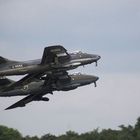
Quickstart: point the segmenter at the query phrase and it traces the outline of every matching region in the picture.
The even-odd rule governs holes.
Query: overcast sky
[[[0,98],[0,124],[18,129],[24,135],[42,135],[48,133],[56,134],[58,135],[64,133],[69,130],[73,130],[80,133],[93,130],[98,127],[101,128],[108,128],[117,129],[119,125],[123,124],[127,125],[129,124],[133,125],[138,117],[140,116],[140,84],[140,30],[140,0],[73,0],[70,1],[62,0],[0,0],[0,55],[7,58],[15,60],[30,60],[42,57],[43,50],[45,46],[52,45],[61,44],[69,51],[81,50],[88,53],[98,54],[102,57],[97,68],[93,65],[89,65],[84,68],[79,68],[74,70],[95,75],[100,77],[97,88],[91,85],[67,92],[55,92],[54,96],[50,95],[50,102],[33,102],[29,104],[24,108],[18,108],[14,110],[4,111],[5,108],[22,98],[23,97]]]

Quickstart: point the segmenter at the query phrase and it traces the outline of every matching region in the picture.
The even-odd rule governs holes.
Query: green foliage
[[[6,127],[4,126],[0,126],[0,140],[22,140],[22,136],[21,135],[18,131],[11,128]]]
[[[90,132],[82,134],[79,135],[79,134],[73,131],[70,131],[66,132],[66,134],[58,136],[55,136],[50,134],[46,134],[39,138],[37,136],[31,137],[29,136],[23,137],[17,130],[3,126],[0,126],[0,140],[140,140],[140,117],[139,117],[134,127],[130,125],[129,126],[125,126],[123,125],[119,126],[120,130],[103,129],[100,133],[98,129],[96,129]]]
[[[63,135],[59,136],[56,140],[78,140],[79,135],[73,131],[67,131],[65,135]]]
[[[42,136],[40,140],[56,140],[56,136],[49,134],[45,134],[47,135]]]

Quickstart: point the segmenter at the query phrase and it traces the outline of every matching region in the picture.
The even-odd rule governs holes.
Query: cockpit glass
[[[72,75],[81,75],[81,73],[80,72],[76,72]]]
[[[82,54],[82,52],[80,51],[76,51],[72,54]]]
[[[78,54],[82,54],[81,50],[80,52],[79,50]]]

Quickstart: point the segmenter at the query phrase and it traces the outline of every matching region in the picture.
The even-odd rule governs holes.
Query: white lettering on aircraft
[[[24,66],[21,64],[17,65],[13,65],[12,68],[13,69],[18,68],[22,68]]]
[[[24,85],[26,86],[23,86],[23,90],[28,90],[29,86],[28,85]]]

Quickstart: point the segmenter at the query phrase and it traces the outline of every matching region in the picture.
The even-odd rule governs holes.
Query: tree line
[[[140,116],[137,120],[136,124],[134,126],[128,125],[129,126],[120,125],[119,128],[121,129],[117,130],[107,129],[102,129],[104,130],[100,131],[97,129],[93,130],[93,131],[81,134],[79,134],[73,131],[70,131],[66,132],[66,134],[58,136],[57,136],[50,134],[46,134],[39,138],[38,136],[32,136],[34,137],[28,136],[23,137],[21,133],[19,131],[12,128],[9,128],[5,126],[0,125],[0,140],[140,140]]]

